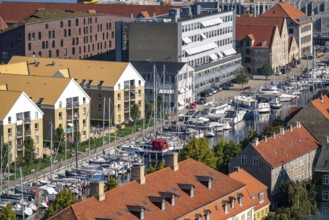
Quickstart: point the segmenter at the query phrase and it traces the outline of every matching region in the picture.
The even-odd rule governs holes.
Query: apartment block
[[[183,8],[173,8],[169,10],[168,15],[148,18],[144,18],[136,19],[128,24],[129,58],[130,61],[143,61],[147,60],[169,62],[186,62],[195,69],[194,77],[195,91],[199,93],[211,87],[213,83],[224,83],[235,78],[235,71],[241,67],[241,56],[235,50],[235,16],[233,11],[218,12],[219,9],[203,10],[199,7],[193,8],[185,7]]]
[[[132,182],[128,183],[110,191],[104,192],[104,183],[100,182],[95,182],[91,183],[91,197],[76,203],[66,208],[49,219],[101,219],[105,218],[114,219],[146,219],[169,220],[177,219],[181,220],[186,219],[238,219],[253,220],[255,202],[249,197],[246,185],[238,180],[234,179],[192,159],[188,159],[178,163],[178,153],[175,154],[167,154],[165,158],[166,167],[154,173],[146,175],[144,171],[145,168],[143,164],[135,164],[132,168]]]
[[[114,31],[115,21],[124,19],[116,16],[100,14],[96,14],[94,10],[90,10],[85,12],[77,12],[69,10],[52,10],[38,9],[34,14],[16,24],[11,26],[0,34],[0,47],[1,61],[6,63],[15,55],[41,57],[73,59],[85,59],[114,60],[115,35]]]
[[[280,2],[271,8],[261,15],[261,17],[274,17],[285,18],[287,19],[288,35],[295,38],[299,49],[299,58],[305,55],[309,55],[313,53],[313,23],[312,18],[308,16],[303,12],[299,10],[288,2]]]
[[[145,81],[130,63],[81,60],[58,59],[52,58],[45,58],[23,57],[15,56],[10,61],[10,65],[21,65],[25,63],[30,75],[37,76],[43,76],[72,79],[91,97],[91,101],[90,118],[94,121],[102,121],[104,112],[107,121],[109,105],[110,107],[111,120],[114,125],[120,125],[124,123],[133,121],[144,118],[144,89]],[[131,107],[135,104],[139,106],[139,112],[138,119],[133,119],[131,113]]]
[[[8,145],[8,149],[10,149],[10,159],[9,161],[13,162],[19,157],[23,157],[25,154],[24,142],[25,138],[30,137],[34,140],[35,148],[35,154],[37,159],[43,156],[43,117],[44,113],[40,109],[29,97],[25,92],[11,91],[7,91],[8,87],[4,84],[4,86],[1,82],[0,95],[1,106],[0,111],[0,131],[1,141]]]
[[[195,96],[194,81],[194,68],[189,65],[185,63],[171,62],[153,62],[153,63],[146,61],[133,61],[131,62],[135,69],[139,72],[146,82],[145,83],[145,98],[153,103],[154,96],[153,91],[157,88],[159,97],[163,97],[164,105],[167,109],[176,110],[181,110],[185,108],[190,103],[194,100]]]
[[[43,77],[27,75],[11,74],[6,74],[2,73],[0,76],[0,84],[6,84],[9,90],[24,91],[40,109],[44,112],[43,122],[43,135],[44,139],[50,140],[51,126],[52,124],[54,130],[59,127],[63,127],[68,143],[73,142],[74,136],[80,133],[80,141],[85,141],[89,139],[90,125],[90,98],[78,84],[72,79],[48,77]]]
[[[294,63],[299,59],[298,52],[298,47],[294,37],[289,37],[286,18],[258,17],[236,17],[236,27],[237,51],[241,53],[242,57],[242,62],[251,74],[260,74],[265,64],[268,64],[272,67],[274,74],[282,71],[286,72],[286,68],[289,63]]]
[[[312,134],[299,122],[297,122],[295,127],[290,126],[290,128],[286,130],[282,127],[279,134],[274,133],[272,137],[267,137],[263,140],[256,139],[250,144],[237,156],[229,163],[229,171],[230,173],[234,171],[236,166],[244,169],[268,187],[268,191],[272,204],[272,208],[275,210],[278,204],[278,199],[280,195],[280,185],[284,182],[289,180],[294,181],[310,180],[313,177],[315,165],[315,160],[318,154],[320,144]]]

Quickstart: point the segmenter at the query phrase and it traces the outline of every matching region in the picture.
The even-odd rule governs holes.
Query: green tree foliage
[[[146,99],[145,100],[145,117],[148,119],[150,119],[152,114],[153,114],[153,104],[149,101]]]
[[[138,121],[140,112],[139,106],[135,103],[131,106],[130,115],[131,113],[131,117],[134,121]]]
[[[51,204],[45,213],[44,218],[42,219],[47,219],[49,218],[59,211],[67,207],[76,202],[76,198],[75,197],[70,190],[65,188],[66,189],[64,189],[56,195],[56,197],[52,204]]]
[[[261,139],[262,137],[258,132],[253,130],[254,129],[250,129],[249,132],[248,136],[244,138],[240,144],[241,144],[241,149],[243,149],[256,138]]]
[[[53,142],[54,150],[57,151],[57,148],[59,152],[63,152],[63,150],[65,146],[65,135],[64,131],[62,127],[57,127],[59,128],[56,128],[54,133],[53,136]]]
[[[162,162],[159,163],[154,165],[150,165],[147,169],[147,173],[149,174],[155,172],[164,168],[164,163]]]
[[[225,173],[228,173],[228,163],[237,155],[241,152],[241,146],[233,141],[232,140],[228,141],[222,139],[218,141],[218,143],[214,146],[214,150],[215,156],[217,159],[217,168],[221,171]]]
[[[182,160],[192,158],[198,161],[203,163],[208,166],[216,169],[217,159],[215,156],[214,151],[210,149],[208,141],[204,138],[196,139],[198,138],[192,138],[183,148],[179,155],[181,161]]]
[[[5,207],[3,207],[0,213],[0,220],[16,220],[16,212],[12,210],[12,203],[8,203]]]
[[[272,125],[270,125],[265,128],[264,129],[263,134],[266,136],[270,136],[274,134],[272,133],[277,133],[280,127],[286,127],[286,122],[281,119],[277,119],[273,121]]]
[[[316,195],[315,187],[313,183],[309,181],[301,181],[303,182],[295,181],[291,181],[285,184],[282,184],[281,188],[283,201],[286,201],[280,209],[279,208],[275,214],[267,219],[280,220],[291,219],[295,220],[304,219],[311,219],[313,215],[317,216],[319,213],[316,207],[316,203],[315,199]]]
[[[108,191],[112,189],[117,188],[119,185],[115,178],[114,177],[110,177],[107,182],[106,185],[106,191]]]
[[[29,169],[29,165],[30,165],[34,162],[35,158],[35,148],[33,139],[30,137],[26,137],[24,140],[24,145],[25,149],[23,159],[24,162],[27,166],[27,174]]]
[[[261,74],[267,77],[266,78],[267,80],[269,76],[273,75],[273,70],[271,66],[272,65],[266,64],[265,63],[261,70]]]
[[[238,69],[235,74],[235,83],[243,85],[242,86],[242,90],[245,83],[246,85],[249,81],[249,76],[248,71],[244,68],[242,67]]]
[[[7,166],[8,160],[8,146],[7,144],[3,144],[2,146],[1,153],[2,151],[2,155],[0,155],[0,161],[2,164],[2,169],[4,172]]]

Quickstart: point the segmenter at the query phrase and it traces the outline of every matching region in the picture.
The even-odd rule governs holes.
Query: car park
[[[201,104],[201,105],[206,103],[207,101],[208,100],[204,97],[201,97],[196,100],[196,104]]]

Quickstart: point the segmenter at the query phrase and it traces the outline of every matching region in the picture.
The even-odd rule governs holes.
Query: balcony
[[[72,133],[73,129],[72,127],[67,127],[66,130],[67,135],[68,134]]]
[[[129,86],[124,86],[124,91],[126,91],[124,92],[129,91]]]
[[[134,101],[136,97],[134,96],[136,95],[131,95],[130,98],[131,102],[133,99]]]
[[[22,138],[23,136],[23,132],[21,131],[17,131],[16,134],[17,139],[18,138]]]
[[[67,115],[66,121],[67,120],[68,121],[72,121],[72,117],[73,119],[72,115]]]
[[[25,132],[25,136],[31,136],[31,131],[30,130],[26,130]]]
[[[28,124],[31,123],[31,118],[24,118],[24,124]]]
[[[129,108],[125,108],[124,111],[125,113],[129,112]]]
[[[124,101],[127,102],[129,101],[129,97],[127,96],[128,97],[124,97]]]
[[[79,101],[74,101],[73,104],[74,104],[74,108],[78,108],[79,106]]]
[[[24,145],[22,144],[17,144],[17,151],[22,151],[24,149]]]
[[[66,104],[66,108],[69,109],[73,108],[72,107],[72,102],[67,102]]]

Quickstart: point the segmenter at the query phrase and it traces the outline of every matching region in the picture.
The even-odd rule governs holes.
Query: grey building
[[[164,101],[164,107],[173,110],[182,110],[190,103],[194,100],[195,94],[194,90],[193,81],[194,68],[186,63],[172,62],[156,62],[152,63],[147,61],[132,61],[131,63],[134,67],[145,80],[145,98],[153,103],[154,98],[154,91],[156,91],[158,96],[162,97]],[[156,79],[156,83],[154,85],[154,78]]]
[[[198,93],[209,88],[215,83],[223,83],[231,80],[235,78],[235,71],[241,67],[241,56],[234,50],[235,42],[235,24],[235,16],[234,11],[218,12],[218,9],[205,10],[201,10],[201,7],[192,7],[194,8],[170,9],[168,16],[154,17],[146,19],[135,19],[135,21],[128,24],[129,40],[129,61],[143,61],[147,60],[158,61],[186,62],[191,66],[195,68],[194,78],[195,90]]]
[[[307,129],[298,122],[295,128],[291,127],[286,130],[282,128],[280,129],[280,133],[275,134],[271,137],[267,137],[261,141],[257,139],[250,144],[238,155],[229,163],[229,173],[234,172],[236,167],[240,167],[244,169],[264,184],[268,186],[268,191],[272,204],[272,209],[276,209],[278,207],[280,199],[280,185],[284,182],[292,180],[295,181],[299,180],[299,181],[312,179],[314,171],[314,165],[319,146],[318,142]]]

